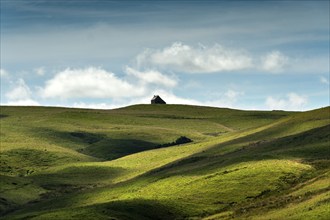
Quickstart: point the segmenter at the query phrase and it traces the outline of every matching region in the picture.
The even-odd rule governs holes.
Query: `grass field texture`
[[[0,107],[1,138],[0,165],[0,219],[257,219],[328,219],[330,211],[330,107],[304,112],[264,111],[248,111],[184,105],[136,105],[114,110],[98,110],[40,107]],[[170,145],[181,136],[189,137],[194,142],[178,145]]]

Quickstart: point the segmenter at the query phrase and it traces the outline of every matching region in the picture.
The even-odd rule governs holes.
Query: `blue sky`
[[[36,105],[93,108],[114,108],[133,104],[148,103],[154,94],[158,94],[170,104],[188,104],[247,109],[270,110],[276,109],[291,110],[308,110],[329,105],[329,1],[205,1],[191,0],[173,1],[63,0],[46,1],[42,0],[1,0],[1,105]]]

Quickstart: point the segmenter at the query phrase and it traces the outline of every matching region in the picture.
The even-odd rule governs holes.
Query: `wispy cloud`
[[[124,71],[128,74],[126,75],[132,76],[138,79],[138,81],[139,79],[141,84],[154,84],[163,86],[168,87],[174,87],[177,85],[177,81],[172,77],[167,76],[156,70],[153,70],[139,71],[135,69],[130,67],[126,67]]]
[[[29,87],[25,82],[23,79],[19,79],[14,85],[14,87],[8,92],[5,95],[8,101],[5,103],[1,103],[7,105],[11,105],[22,106],[20,105],[27,106],[38,105],[40,104],[36,101],[32,99],[32,93]]]
[[[329,79],[323,76],[321,77],[320,78],[320,82],[323,84],[329,85]]]
[[[289,58],[280,52],[278,51],[273,51],[269,53],[266,56],[262,57],[262,60],[261,69],[266,71],[269,72],[279,72],[283,71],[284,67],[289,63]]]
[[[299,95],[295,93],[290,93],[285,96],[286,97],[279,98],[275,98],[271,96],[267,97],[266,101],[265,103],[268,109],[273,110],[303,110],[307,103],[308,103],[308,99],[305,96]]]
[[[31,94],[32,94],[30,89],[27,85],[23,79],[19,79],[15,84],[14,88],[8,92],[7,92],[5,96],[9,99],[11,100],[15,100],[26,99],[30,98]]]
[[[37,67],[39,68],[35,68],[34,70],[37,75],[42,76],[45,74],[45,67]]]
[[[9,76],[9,73],[4,69],[0,69],[0,77],[5,77]]]
[[[217,94],[210,100],[206,100],[201,103],[202,105],[209,106],[223,107],[232,108],[239,108],[239,102],[245,94],[245,92],[239,90],[233,89],[229,89],[224,92]]]

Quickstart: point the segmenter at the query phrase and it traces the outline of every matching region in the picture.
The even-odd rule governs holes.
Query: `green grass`
[[[1,139],[0,170],[1,180],[0,210],[4,219],[201,219],[327,219],[329,203],[329,180],[330,107],[304,112],[264,111],[246,111],[182,105],[136,105],[114,110],[96,110],[36,107],[0,107]],[[188,144],[159,148],[157,146],[175,141],[179,136],[186,136],[194,141]]]

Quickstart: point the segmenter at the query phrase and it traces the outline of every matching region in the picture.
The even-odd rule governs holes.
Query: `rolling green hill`
[[[330,107],[304,112],[264,111],[246,111],[206,107],[179,105],[136,105],[114,110],[96,110],[42,107],[0,107],[1,138],[0,171],[0,207],[1,219],[233,219],[328,219],[330,200]],[[193,142],[179,145],[173,144],[181,135],[190,138]]]

